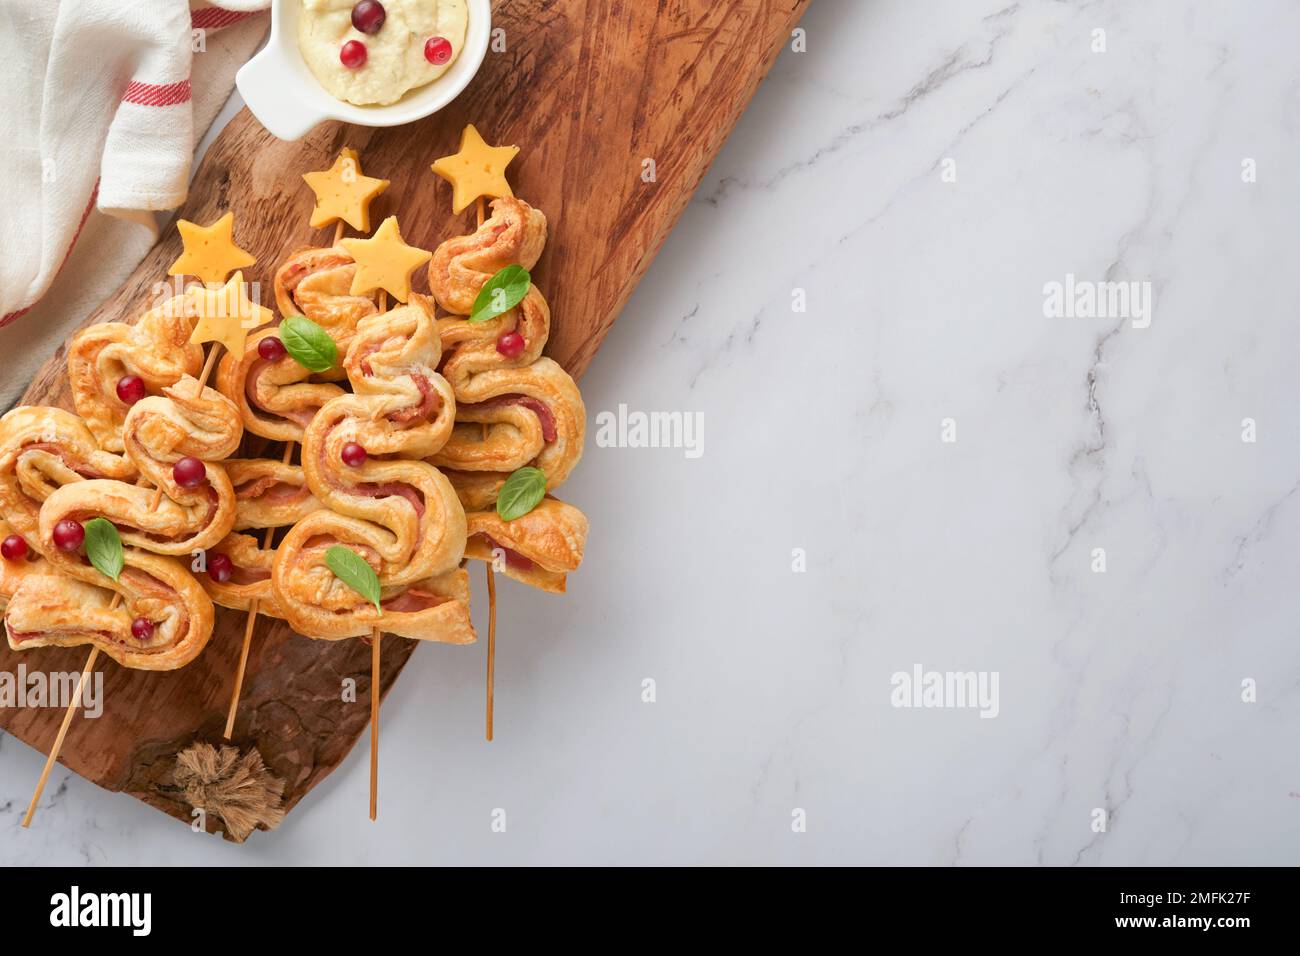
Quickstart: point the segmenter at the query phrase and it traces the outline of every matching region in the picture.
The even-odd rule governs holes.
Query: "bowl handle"
[[[268,131],[281,140],[290,141],[298,140],[326,117],[313,112],[302,99],[294,95],[299,85],[297,79],[289,70],[278,50],[269,45],[239,69],[236,78],[236,85],[247,106]]]

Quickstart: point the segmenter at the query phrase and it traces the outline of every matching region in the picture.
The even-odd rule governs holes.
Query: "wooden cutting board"
[[[456,151],[462,126],[473,121],[489,142],[522,147],[508,173],[517,195],[546,212],[551,238],[533,276],[552,308],[553,322],[547,353],[577,377],[583,372],[810,0],[503,0],[494,5],[494,27],[503,27],[507,50],[490,53],[475,80],[451,107],[417,124],[382,131],[328,123],[294,144],[276,141],[245,109],[219,134],[199,168],[180,217],[207,224],[229,208],[235,212],[237,241],[259,260],[245,275],[264,284],[262,301],[271,304],[270,279],[277,264],[299,246],[328,244],[330,233],[307,227],[312,198],[298,174],[328,167],[343,145],[360,149],[364,172],[393,181],[372,207],[372,223],[396,212],[406,241],[429,249],[473,224],[450,213],[449,187],[428,170],[433,159]],[[170,787],[174,754],[196,739],[220,740],[246,615],[219,608],[212,643],[193,664],[172,673],[133,672],[103,658],[105,709],[102,719],[74,721],[60,758],[69,768],[107,789],[126,792],[188,823],[191,809]],[[319,642],[295,635],[281,621],[259,620],[234,742],[257,747],[274,773],[286,781],[285,804],[290,807],[340,764],[367,725],[368,707],[340,703],[341,679],[353,676],[361,702],[369,695],[369,649],[359,641]],[[170,228],[121,289],[86,322],[134,321],[180,251],[176,230]],[[0,709],[0,727],[42,752],[48,752],[62,717],[59,709]],[[0,670],[80,671],[87,649],[41,649],[21,654],[0,647]],[[62,349],[40,370],[23,403],[71,406]],[[387,692],[417,643],[391,637],[383,642],[382,692]]]

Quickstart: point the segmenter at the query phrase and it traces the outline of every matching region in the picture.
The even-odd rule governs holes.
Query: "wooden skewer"
[[[93,646],[85,664],[73,696],[69,703],[52,748],[49,754],[21,824],[25,828],[29,827],[38,803],[48,779],[50,773],[60,751],[82,696],[83,689],[99,653],[99,647]],[[120,601],[120,594],[115,597]]]
[[[231,739],[246,670],[253,632],[259,611],[259,599],[253,597],[248,611],[245,633],[228,712],[228,716],[224,732],[224,739]],[[286,443],[281,463],[288,464],[291,459],[295,443],[291,441]],[[267,528],[262,543],[263,552],[270,548],[275,528]]]
[[[372,673],[371,692],[371,744],[370,767],[370,821],[377,820],[377,795],[379,739],[381,644],[382,633],[376,626],[372,631],[371,662]]]
[[[493,563],[495,556],[487,562],[486,569],[489,604],[489,618],[486,672],[485,737],[488,742],[493,741],[494,713],[494,684],[496,617],[496,595]],[[486,217],[486,201],[481,195],[476,201],[476,227],[482,227]],[[488,427],[486,421],[482,424],[483,440],[487,439]]]
[[[494,556],[486,565],[487,584],[489,599],[489,616],[488,649],[486,667],[486,740],[490,743],[493,739],[494,704],[494,672],[496,621],[496,594],[493,564]]]
[[[84,685],[99,654],[99,648],[93,645],[75,692],[67,708],[60,728],[36,786],[22,823],[24,829],[29,826],[53,766],[57,759],[82,695]],[[195,395],[200,394],[215,365],[216,358],[221,347],[218,343],[213,343],[202,370]],[[150,507],[151,511],[156,510],[164,492],[158,487]],[[122,600],[121,592],[116,592],[109,606],[110,610],[119,606]]]
[[[337,221],[332,245],[337,246],[344,234],[345,228],[345,222],[341,219]]]

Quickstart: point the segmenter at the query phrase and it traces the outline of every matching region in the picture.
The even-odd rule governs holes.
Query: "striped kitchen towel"
[[[268,0],[217,0],[216,4],[173,0],[66,0],[56,3],[0,3],[0,55],[10,67],[0,90],[0,115],[5,117],[5,135],[0,138],[0,174],[5,200],[0,210],[0,347],[6,355],[6,372],[0,379],[0,410],[11,405],[37,367],[77,323],[121,283],[155,241],[159,212],[173,209],[185,201],[195,143],[229,97],[237,69],[255,51],[269,25]]]

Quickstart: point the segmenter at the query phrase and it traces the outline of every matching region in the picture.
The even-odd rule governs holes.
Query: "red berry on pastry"
[[[426,42],[424,48],[424,55],[427,61],[435,65],[441,65],[447,63],[451,58],[453,50],[450,42],[445,38],[438,36],[432,36]]]
[[[350,40],[341,46],[340,55],[340,62],[349,69],[357,69],[365,64],[367,57],[367,51],[365,46],[360,40]]]
[[[354,468],[359,467],[367,461],[367,453],[364,447],[358,443],[354,442],[348,442],[343,445],[340,456],[343,462],[347,465]]]
[[[519,332],[512,331],[501,334],[496,343],[496,348],[498,352],[507,358],[514,359],[521,355],[525,348],[525,340]]]
[[[275,336],[266,336],[259,341],[257,348],[258,353],[261,358],[268,361],[278,361],[286,355],[286,349],[281,340]]]
[[[224,583],[230,579],[234,571],[234,565],[232,559],[224,554],[210,554],[207,559],[207,571],[210,578],[217,583]]]
[[[116,384],[116,395],[124,404],[132,405],[145,397],[146,391],[145,384],[140,377],[133,375],[125,375]]]
[[[143,617],[137,617],[132,621],[131,630],[133,637],[140,641],[148,640],[152,636],[154,629],[154,623],[147,618]]]
[[[363,34],[375,34],[382,26],[386,17],[386,13],[382,4],[376,0],[361,0],[352,8],[351,19],[353,27]]]
[[[74,519],[63,519],[56,523],[53,529],[52,535],[55,545],[61,550],[67,552],[75,552],[81,547],[84,541],[85,533],[83,526]]]
[[[190,489],[197,488],[207,480],[206,466],[201,460],[194,457],[187,456],[181,458],[174,464],[172,472],[173,478],[182,488]]]
[[[28,545],[24,538],[15,533],[6,537],[0,545],[0,554],[5,559],[11,561],[19,561],[26,557],[28,552]]]

